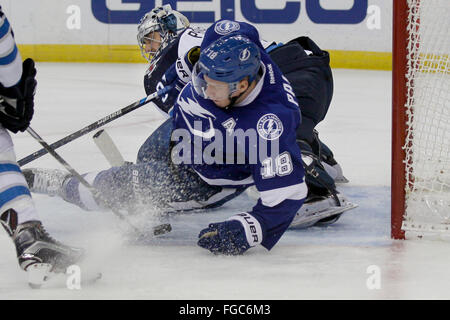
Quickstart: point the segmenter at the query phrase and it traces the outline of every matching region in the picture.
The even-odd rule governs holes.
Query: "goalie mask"
[[[172,9],[169,4],[161,7],[156,7],[146,14],[141,20],[138,26],[138,31],[137,40],[143,57],[149,62],[156,56],[180,33],[186,29],[189,25],[188,19],[180,13]]]

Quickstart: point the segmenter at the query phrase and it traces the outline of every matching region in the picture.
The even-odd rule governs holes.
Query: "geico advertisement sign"
[[[212,23],[217,20],[222,19],[228,19],[232,20],[236,19],[236,2],[239,1],[241,14],[248,22],[252,23],[283,24],[288,24],[296,22],[299,18],[301,10],[305,10],[306,14],[313,23],[320,24],[357,24],[363,21],[366,17],[368,6],[368,0],[350,0],[345,2],[353,2],[350,8],[342,9],[327,9],[322,6],[319,0],[312,0],[282,1],[285,7],[281,9],[279,1],[274,1],[276,9],[265,8],[265,9],[258,8],[257,0],[221,0],[217,1],[209,0],[197,0],[193,1],[183,0],[163,0],[162,5],[170,4],[172,8],[178,10],[182,13],[193,23]],[[98,21],[108,24],[136,24],[145,13],[151,10],[157,5],[155,0],[91,0],[91,7],[93,15]],[[185,11],[177,8],[178,3],[185,8],[189,6],[189,2],[194,3],[204,3],[202,11]],[[112,3],[116,7],[124,7],[125,9],[113,9]],[[162,3],[158,0],[158,5]],[[131,7],[135,9],[127,9]]]

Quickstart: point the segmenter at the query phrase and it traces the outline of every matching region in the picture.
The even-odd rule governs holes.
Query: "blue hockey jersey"
[[[307,187],[304,181],[304,170],[302,165],[300,149],[296,142],[296,129],[301,121],[299,106],[289,82],[265,52],[259,41],[259,36],[255,28],[245,23],[239,23],[239,29],[233,32],[244,34],[260,46],[261,56],[261,77],[252,92],[241,102],[228,109],[219,108],[210,100],[203,98],[196,93],[191,83],[186,84],[176,101],[173,114],[174,131],[172,137],[176,144],[172,152],[172,160],[190,165],[204,181],[211,185],[230,187],[255,185],[261,197],[251,211],[231,218],[241,221],[246,229],[247,237],[251,246],[261,244],[269,250],[273,247],[285,231],[302,204],[307,194]],[[221,36],[215,32],[219,23],[225,24],[223,20],[211,26],[207,31],[202,44],[202,49]]]

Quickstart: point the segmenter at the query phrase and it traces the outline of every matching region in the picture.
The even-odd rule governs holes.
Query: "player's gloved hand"
[[[199,235],[198,245],[203,248],[207,249],[216,254],[235,255],[241,254],[248,250],[250,246],[247,240],[243,225],[238,220],[228,220],[228,221],[217,223],[212,223],[206,228],[201,231]]]
[[[162,82],[164,86],[172,85],[172,89],[167,94],[176,98],[185,85],[190,81],[192,73],[193,67],[199,58],[200,52],[200,47],[192,47],[184,56],[177,59],[175,63],[171,65],[171,66],[162,77]]]
[[[23,72],[20,81],[14,86],[6,88],[0,84],[0,123],[6,128],[15,133],[19,131],[25,131],[28,127],[33,116],[34,110],[34,96],[37,83],[35,79],[36,73],[34,61],[28,57],[23,63]]]

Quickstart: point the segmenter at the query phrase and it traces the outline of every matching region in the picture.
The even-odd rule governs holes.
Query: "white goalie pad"
[[[313,202],[303,204],[299,211],[298,211],[291,224],[288,228],[299,229],[306,228],[314,225],[321,220],[337,215],[339,215],[347,211],[357,207],[358,205],[348,201],[348,200],[344,195],[338,194],[341,206],[336,206],[335,200],[331,197],[321,200]],[[337,219],[335,220],[330,220],[329,224],[334,223]]]
[[[340,165],[338,164],[331,166],[324,162],[321,162],[325,170],[333,179],[335,183],[347,183],[350,181],[343,175],[343,171]]]

